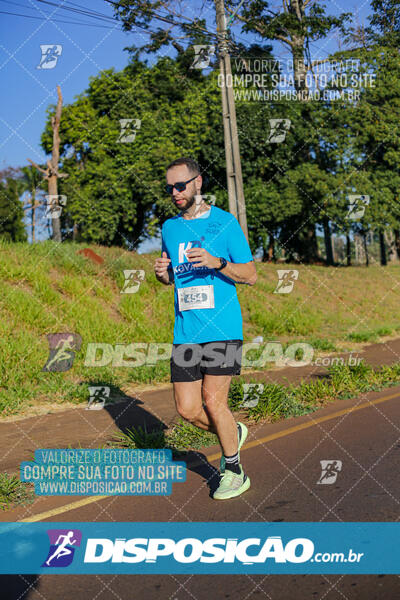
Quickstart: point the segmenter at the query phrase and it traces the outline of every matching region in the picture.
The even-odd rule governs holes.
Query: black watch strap
[[[221,262],[220,266],[215,269],[217,271],[219,271],[224,268],[227,264],[227,262],[225,258],[221,257],[219,257],[220,262]]]

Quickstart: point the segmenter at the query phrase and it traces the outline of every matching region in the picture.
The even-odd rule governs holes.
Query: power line
[[[84,7],[71,1],[67,0],[65,2],[65,4],[70,4],[79,8],[81,8],[83,9]],[[93,14],[96,14],[100,16],[104,16],[108,18],[114,18],[112,17],[108,17],[108,15],[104,15],[104,13],[100,13],[99,11],[89,11]],[[87,10],[86,8],[85,10]]]
[[[114,18],[95,11],[95,12],[84,10],[79,11],[75,8],[64,6],[43,0],[38,0],[60,9],[69,10],[77,14],[97,19],[111,24],[117,22]],[[51,16],[51,20],[58,22],[61,22],[75,24],[84,24],[90,26],[98,26],[89,22],[77,21],[69,21],[53,19],[52,18],[53,13],[42,12],[47,17]],[[40,9],[25,5],[17,2],[13,2],[10,0],[0,0],[2,2],[34,11],[37,13]],[[19,13],[15,13],[4,11],[0,11],[4,14],[10,14],[16,16],[21,16],[29,18],[34,18],[39,19],[44,18],[37,15],[34,17],[33,16]]]
[[[39,2],[53,6],[57,9],[66,10],[89,18],[93,18],[110,24],[115,23],[114,27],[96,24],[84,21],[77,21],[58,19],[53,18],[54,13],[43,12],[43,16],[36,16],[10,12],[11,11],[0,11],[0,14],[5,14],[40,20],[49,17],[48,21],[77,25],[84,25],[89,27],[93,27],[111,29],[116,29],[119,31],[127,32],[122,27],[116,24],[117,19],[100,12],[87,10],[84,6],[68,0],[66,2],[74,6],[69,6],[58,4],[49,0],[36,0]],[[165,16],[152,11],[152,17],[156,19],[174,26],[182,27],[184,23],[174,21]],[[0,0],[0,2],[17,6],[30,10],[39,11],[40,9],[7,0]],[[197,25],[198,30],[210,37],[218,39],[217,34]],[[144,31],[148,36],[155,32],[149,27],[144,27],[134,23],[133,28],[137,28]],[[174,13],[176,17],[184,19],[190,24],[190,18],[184,15]],[[113,6],[118,6],[117,2],[110,0],[104,0]]]
[[[113,29],[113,27],[108,27],[104,25],[100,25],[91,23],[87,23],[78,21],[69,21],[57,19],[53,19],[50,14],[50,17],[49,22],[55,22],[71,24],[82,25],[100,28]],[[17,16],[39,20],[46,20],[45,16],[40,17],[38,16],[19,14],[21,13],[15,13],[7,11],[1,11],[0,9],[0,14],[4,14],[8,15]]]
[[[37,0],[37,1],[53,7],[57,9],[62,10],[86,17],[95,19],[109,24],[118,22],[117,17],[109,16],[101,12],[89,10],[85,7],[74,2],[66,2],[62,5],[50,0]],[[185,23],[175,21],[167,15],[163,15],[153,11],[151,14],[152,18],[168,24],[172,26],[182,27]],[[107,28],[107,27],[80,21],[70,21],[53,19],[52,16],[45,12],[46,17],[50,16],[52,21],[57,22],[73,24],[84,24],[88,26]],[[217,34],[197,24],[196,29],[209,37],[217,39]],[[0,13],[29,18],[41,19],[42,17],[4,11],[0,11]],[[35,8],[7,0],[0,0],[9,4],[31,10],[35,10]],[[150,35],[155,32],[149,27],[144,27],[134,23],[133,28],[138,28]],[[186,21],[188,25],[192,22],[190,18],[181,14],[174,15]],[[117,2],[110,0],[104,0],[114,7],[120,6]],[[119,26],[118,30],[127,31]],[[70,4],[70,6],[65,5]]]
[[[108,22],[113,22],[117,21],[114,18],[104,14],[92,11],[89,11],[83,7],[76,8],[56,3],[49,0],[37,0],[37,1],[48,5],[53,6],[58,9],[63,10],[69,11],[74,13]]]
[[[156,19],[174,26],[178,26],[182,27],[183,23],[176,22],[172,20],[166,16],[159,14],[152,10],[151,16]],[[209,31],[203,27],[197,26],[198,30],[212,37],[217,38],[217,34]],[[120,4],[112,0],[104,0],[113,6],[118,7]],[[190,22],[192,22],[189,17],[179,14],[175,16],[185,19]],[[136,28],[139,26],[135,24]],[[151,30],[150,31],[151,34]]]

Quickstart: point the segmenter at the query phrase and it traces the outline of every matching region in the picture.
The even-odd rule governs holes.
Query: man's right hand
[[[162,257],[156,259],[154,266],[155,276],[164,283],[168,284],[169,280],[168,267],[171,261],[171,259],[167,257],[167,253],[165,251],[162,253]]]

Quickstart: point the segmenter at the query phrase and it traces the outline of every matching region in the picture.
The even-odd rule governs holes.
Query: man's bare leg
[[[232,376],[215,376],[205,374],[204,379],[191,382],[173,382],[174,395],[177,411],[183,418],[199,428],[217,434],[225,456],[232,456],[238,452],[237,426],[233,416],[228,406],[228,394]]]
[[[203,381],[203,400],[211,422],[213,423],[225,456],[234,456],[238,451],[238,429],[234,418],[228,406],[228,394],[232,377],[231,375],[225,376],[218,376],[205,374]]]
[[[216,434],[217,432],[209,416],[203,407],[202,388],[203,380],[198,380],[193,382],[174,382],[173,385],[176,408],[181,417],[190,422],[194,425],[202,429]]]

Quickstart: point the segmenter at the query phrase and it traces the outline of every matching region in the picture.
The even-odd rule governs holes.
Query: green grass
[[[329,351],[333,352],[337,352],[338,350],[337,346],[329,339],[323,339],[317,337],[313,337],[306,340],[305,341],[311,345],[314,349],[315,350],[320,350],[325,352]]]
[[[119,432],[113,435],[113,439],[110,443],[122,448],[137,449],[158,449],[169,448],[175,453],[179,454],[188,449],[198,449],[202,447],[214,445],[218,442],[217,436],[206,431],[201,430],[180,418],[169,433],[162,426],[148,432],[146,428],[140,427],[129,429],[125,432]]]
[[[357,342],[376,342],[378,339],[378,333],[375,331],[366,331],[362,332],[353,332],[347,335],[346,338],[347,340]]]
[[[197,449],[214,445],[219,442],[217,436],[212,433],[202,430],[180,419],[166,438],[167,446],[168,447],[178,451],[184,451],[188,449]]]
[[[9,509],[11,505],[22,505],[31,503],[34,501],[35,497],[32,484],[28,484],[20,481],[15,475],[10,475],[6,473],[0,473],[0,509],[5,510]]]
[[[165,448],[165,436],[163,427],[158,428],[148,432],[146,426],[143,428],[139,425],[137,428],[127,429],[126,433],[120,432],[114,434],[114,439],[117,444],[124,448],[137,449],[160,449]]]
[[[117,248],[90,247],[105,260],[102,265],[95,264],[78,253],[86,244],[43,242],[33,244],[0,242],[0,276],[2,291],[0,298],[0,338],[3,342],[0,364],[0,415],[8,416],[22,413],[37,405],[88,402],[88,385],[109,385],[124,391],[137,384],[150,385],[169,382],[169,359],[134,367],[116,367],[112,363],[99,367],[84,366],[89,342],[113,345],[148,342],[171,343],[173,336],[174,310],[173,304],[174,290],[157,282],[153,270],[154,260],[160,253],[140,255]],[[273,294],[277,280],[277,265],[257,263],[258,280],[255,286],[237,286],[242,312],[245,343],[262,334],[265,341],[279,341],[283,348],[294,342],[306,342],[312,345],[316,353],[334,351],[349,344],[377,341],[383,336],[394,335],[400,331],[399,290],[393,283],[399,276],[400,266],[357,268],[296,267],[299,271],[299,278],[290,294]],[[63,373],[49,373],[41,371],[48,357],[47,333],[74,332],[82,337],[82,347],[76,354],[72,369]],[[124,269],[141,269],[145,271],[145,278],[136,294],[121,294]],[[381,290],[384,301],[380,302],[375,290]],[[273,362],[267,362],[262,371],[271,368]]]

